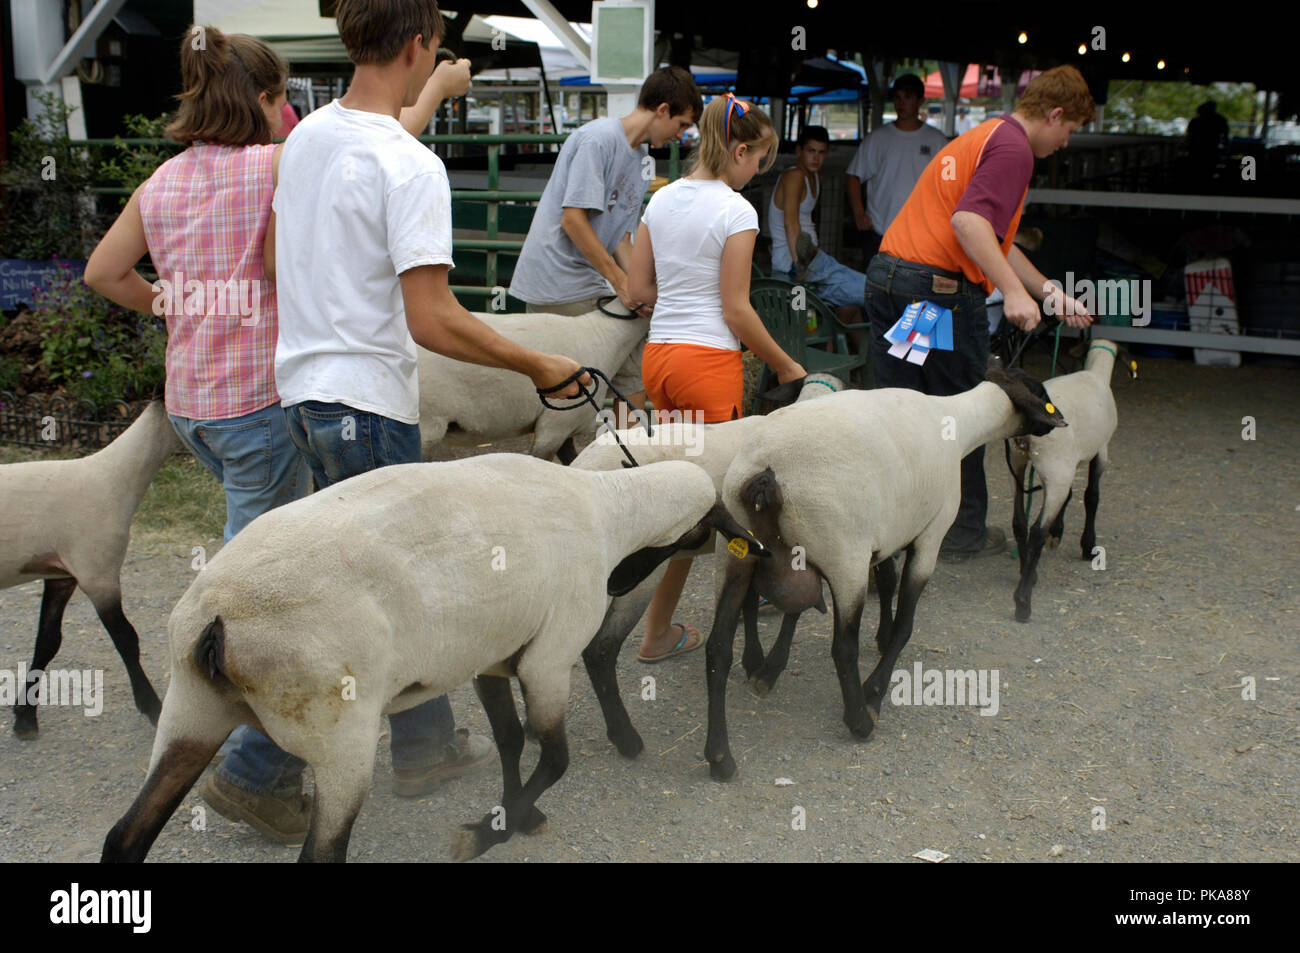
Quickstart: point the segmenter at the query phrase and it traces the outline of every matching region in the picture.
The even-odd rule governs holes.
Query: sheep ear
[[[756,537],[738,523],[721,502],[717,502],[702,522],[714,528],[728,539],[728,551],[739,560],[751,555],[762,558],[770,558],[772,554]]]
[[[1058,427],[1068,426],[1063,416],[1052,402],[1042,382],[1018,368],[1013,367],[1004,371],[991,369],[985,378],[1002,388],[1017,410],[1024,416],[1026,425],[1020,435],[1043,436]]]
[[[615,568],[607,579],[607,594],[612,597],[624,596],[639,585],[665,560],[677,552],[680,547],[675,544],[668,546],[643,548],[624,558]]]
[[[762,394],[760,399],[783,406],[793,403],[799,396],[806,378],[806,377],[786,382]]]

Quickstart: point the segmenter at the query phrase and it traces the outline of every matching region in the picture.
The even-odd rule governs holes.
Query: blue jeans
[[[246,415],[230,419],[201,420],[168,415],[178,436],[195,457],[222,483],[226,498],[227,516],[223,541],[228,542],[258,515],[307,494],[307,466],[286,431],[283,411],[278,402]]]
[[[283,408],[283,416],[290,439],[308,465],[319,489],[382,466],[421,461],[419,427],[342,405],[309,401]],[[217,773],[230,783],[254,793],[285,797],[299,793],[304,762],[281,749],[263,734],[244,725],[231,735],[232,746]],[[444,747],[454,739],[455,723],[446,695],[390,716],[393,770],[418,771],[439,761]]]
[[[990,348],[984,289],[960,275],[877,253],[867,268],[864,309],[871,326],[871,356],[877,387],[905,387],[936,396],[952,396],[968,390],[984,381]],[[923,366],[887,355],[891,343],[883,337],[912,301],[925,300],[952,310],[954,350],[931,350]],[[942,545],[945,551],[975,552],[985,545],[988,496],[983,460],[985,451],[982,446],[970,452],[961,462],[961,505]]]
[[[866,276],[840,263],[820,250],[811,263],[803,281],[819,298],[836,307],[847,306],[862,307],[865,290]],[[791,282],[797,282],[797,271],[792,268],[786,275]]]

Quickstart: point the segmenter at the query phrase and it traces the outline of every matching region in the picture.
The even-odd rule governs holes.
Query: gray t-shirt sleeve
[[[388,192],[385,209],[389,254],[397,274],[422,265],[453,265],[449,183],[445,176],[432,171],[415,177]]]
[[[605,170],[606,160],[600,143],[592,137],[586,136],[574,143],[574,152],[566,172],[565,188],[561,206],[565,208],[578,208],[599,211],[605,211],[606,195]]]

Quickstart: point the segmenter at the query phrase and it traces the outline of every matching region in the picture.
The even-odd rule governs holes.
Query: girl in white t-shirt
[[[628,295],[655,307],[642,363],[646,393],[658,412],[697,412],[707,424],[740,418],[743,395],[742,344],[773,368],[781,384],[804,376],[806,371],[773,340],[749,302],[749,287],[758,221],[756,210],[737,191],[774,162],[777,137],[766,113],[729,93],[710,102],[699,120],[700,141],[692,171],[685,177],[658,190],[647,206],[634,245],[628,277]],[[693,627],[670,622],[686,578],[691,561],[672,562],[647,612],[647,630],[639,656],[642,661],[656,661],[700,647],[705,639]]]

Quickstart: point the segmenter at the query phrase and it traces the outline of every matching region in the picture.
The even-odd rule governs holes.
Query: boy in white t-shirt
[[[279,330],[275,362],[276,382],[291,439],[308,463],[320,488],[380,466],[421,461],[418,421],[417,344],[450,357],[527,374],[541,388],[554,386],[580,369],[575,360],[531,351],[503,338],[464,309],[450,292],[451,242],[450,191],[443,163],[398,122],[404,106],[416,106],[434,68],[444,26],[434,0],[387,0],[387,22],[368,0],[340,0],[335,11],[339,34],[356,68],[347,94],[303,119],[273,159],[276,188],[265,256],[268,273],[278,282]],[[419,797],[444,780],[485,762],[492,752],[491,741],[457,730],[446,696],[391,716],[395,794]],[[299,789],[303,763],[251,730],[226,757],[247,768],[228,777],[221,812],[250,822],[267,834],[304,808],[302,795],[281,796],[287,784]],[[556,395],[576,396],[576,383]]]
[[[883,235],[909,196],[924,167],[949,141],[941,131],[921,120],[918,113],[925,103],[924,85],[918,77],[911,73],[898,76],[891,87],[891,96],[898,119],[873,132],[862,142],[846,171],[846,189],[857,229],[864,233],[867,262],[876,253]],[[865,206],[862,193],[865,186],[867,194]]]
[[[780,384],[802,377],[807,373],[772,338],[749,302],[749,286],[758,221],[756,210],[737,191],[774,158],[776,135],[767,114],[729,93],[706,106],[699,122],[700,141],[691,173],[657,191],[646,208],[633,248],[628,277],[629,295],[654,307],[642,368],[647,395],[657,411],[696,412],[705,424],[739,418],[743,396],[742,343],[777,372]],[[672,561],[647,611],[647,629],[638,658],[651,663],[698,648],[705,640],[694,627],[671,622],[692,561]]]

